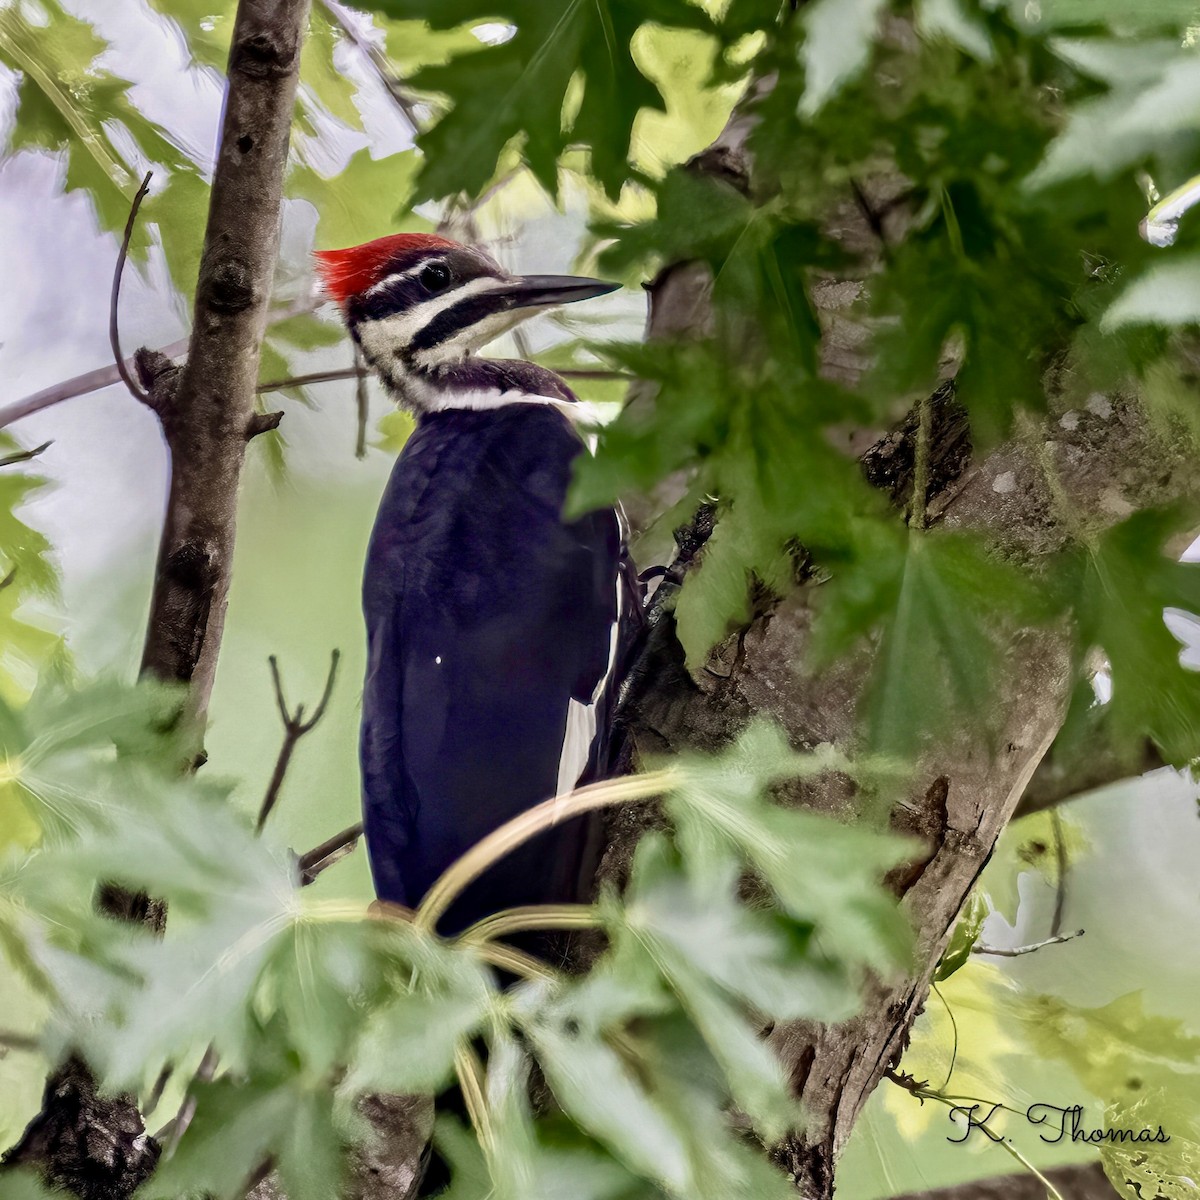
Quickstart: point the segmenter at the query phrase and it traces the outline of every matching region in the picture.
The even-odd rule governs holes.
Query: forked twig
[[[150,395],[140,387],[127,367],[120,345],[119,326],[119,298],[124,269],[137,216],[143,200],[148,193],[152,172],[147,171],[132,202],[115,268],[110,299],[109,329],[110,343],[120,378],[134,398],[145,405],[150,403]]]
[[[1002,948],[976,944],[972,949],[971,954],[986,955],[1004,957],[1017,957],[1034,952],[1048,946],[1065,943],[1084,935],[1085,930],[1080,929],[1072,933],[1054,936],[1038,942],[1023,946],[1012,948]]]
[[[277,704],[284,728],[284,738],[256,821],[256,832],[261,833],[266,821],[277,802],[286,772],[298,741],[315,727],[323,716],[332,692],[341,651],[334,649],[331,654],[331,663],[323,694],[308,720],[304,719],[304,704],[297,705],[294,713],[290,711],[285,698],[276,657],[272,655],[268,660],[272,676]]]

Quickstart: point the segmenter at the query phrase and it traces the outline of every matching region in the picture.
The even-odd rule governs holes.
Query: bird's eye
[[[445,289],[450,283],[450,270],[442,263],[431,263],[420,272],[419,281],[423,288],[428,292],[435,293]]]

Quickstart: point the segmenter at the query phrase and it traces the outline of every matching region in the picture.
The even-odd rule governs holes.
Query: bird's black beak
[[[498,292],[507,299],[509,308],[539,307],[563,304],[587,299],[610,293],[620,288],[621,284],[592,278],[568,276],[530,275],[515,278],[511,284]]]

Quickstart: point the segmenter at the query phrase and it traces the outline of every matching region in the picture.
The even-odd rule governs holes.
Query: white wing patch
[[[621,572],[619,568],[616,575],[616,616],[611,626],[608,663],[593,692],[590,702],[584,703],[573,698],[568,701],[562,749],[560,755],[556,794],[561,795],[574,789],[588,764],[593,746],[596,741],[599,704],[612,680],[616,668],[623,600]]]

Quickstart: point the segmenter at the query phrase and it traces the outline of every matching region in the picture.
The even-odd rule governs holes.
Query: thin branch
[[[1026,1172],[977,1180],[895,1196],[892,1200],[995,1200],[998,1196],[1008,1200],[1045,1200],[1048,1194],[1040,1179]],[[1100,1161],[1047,1169],[1042,1175],[1045,1179],[1071,1200],[1117,1200],[1118,1194],[1108,1179]]]
[[[0,410],[0,428],[63,402],[96,392],[122,380],[122,374],[116,363],[112,363],[64,380],[29,395]],[[305,298],[277,312],[270,322],[270,326],[313,311],[318,306],[312,297]],[[170,360],[186,354],[190,347],[190,337],[185,337],[160,348],[157,353]],[[123,365],[128,372],[136,369],[136,354],[123,360]]]
[[[367,373],[356,368],[340,368],[324,371],[320,371],[287,378],[271,380],[258,384],[255,390],[260,394],[319,383],[352,379]]]
[[[888,1069],[884,1071],[884,1077],[916,1097],[923,1104],[926,1098],[945,1105],[953,1112],[960,1107],[962,1101],[989,1105],[993,1114],[998,1109],[1021,1116],[1019,1111],[1001,1103],[984,1100],[974,1096],[952,1095],[929,1088],[928,1083],[916,1081],[913,1075]],[[982,1128],[994,1144],[1011,1156],[1045,1187],[1048,1200],[1064,1200],[1062,1193],[1012,1143],[1011,1139],[1000,1136],[989,1129],[987,1122],[989,1118],[975,1122],[976,1128]]]
[[[930,396],[924,396],[919,403],[913,476],[913,490],[910,506],[909,526],[922,531],[926,526],[927,495],[929,486],[929,468],[932,413],[932,404]]]
[[[52,441],[47,441],[34,448],[15,452],[0,459],[0,468],[9,466],[29,460],[41,454],[52,445]]]
[[[369,399],[367,385],[367,371],[360,350],[356,342],[354,349],[356,384],[356,436],[355,457],[360,460],[366,457],[366,440],[369,411]]]
[[[0,1050],[13,1050],[34,1053],[41,1049],[38,1039],[32,1036],[0,1030]]]
[[[1050,927],[1050,933],[1053,938],[1061,934],[1065,911],[1067,892],[1068,865],[1065,841],[1060,813],[1055,809],[1050,814],[1054,839],[1057,871],[1055,904]]]
[[[931,983],[931,989],[943,1005],[951,1024],[953,1037],[951,1057],[947,1073],[940,1090],[944,1091],[949,1085],[956,1066],[959,1047],[959,1035],[957,1023],[953,1010],[942,994],[936,983]]]
[[[308,886],[324,871],[351,853],[355,850],[363,833],[363,824],[356,823],[299,857],[298,866],[300,877],[300,886]]]
[[[971,954],[976,954],[1003,957],[1017,957],[1034,952],[1047,946],[1066,943],[1084,935],[1086,930],[1080,929],[1072,933],[1053,936],[1042,941],[1015,948],[1003,948],[986,946],[978,943],[972,947]]]
[[[273,681],[276,701],[284,728],[284,738],[256,821],[256,832],[261,833],[270,814],[277,802],[285,776],[297,743],[316,726],[323,716],[330,699],[340,657],[340,650],[334,649],[331,654],[331,663],[323,693],[309,720],[304,719],[304,704],[298,705],[293,713],[289,709],[284,694],[276,657],[272,655],[268,659]]]
[[[1113,753],[1107,728],[1101,723],[1080,752],[1067,756],[1057,755],[1053,750],[1042,760],[1019,803],[1013,819],[1047,809],[1112,784],[1135,778],[1163,767],[1165,763],[1154,744],[1147,739],[1139,749],[1138,755],[1133,759]]]
[[[197,1082],[211,1082],[219,1062],[218,1057],[213,1047],[209,1045],[204,1054],[189,1087],[188,1091],[176,1115],[154,1134],[155,1139],[164,1146],[164,1157],[171,1157],[195,1115],[197,1103],[190,1089]]]
[[[144,198],[148,194],[152,171],[147,171],[136,193],[132,202],[114,272],[110,298],[109,337],[117,370],[122,381],[135,399],[144,404],[149,404],[150,395],[139,386],[127,366],[120,346],[119,325],[119,298],[124,269],[137,216]]]

